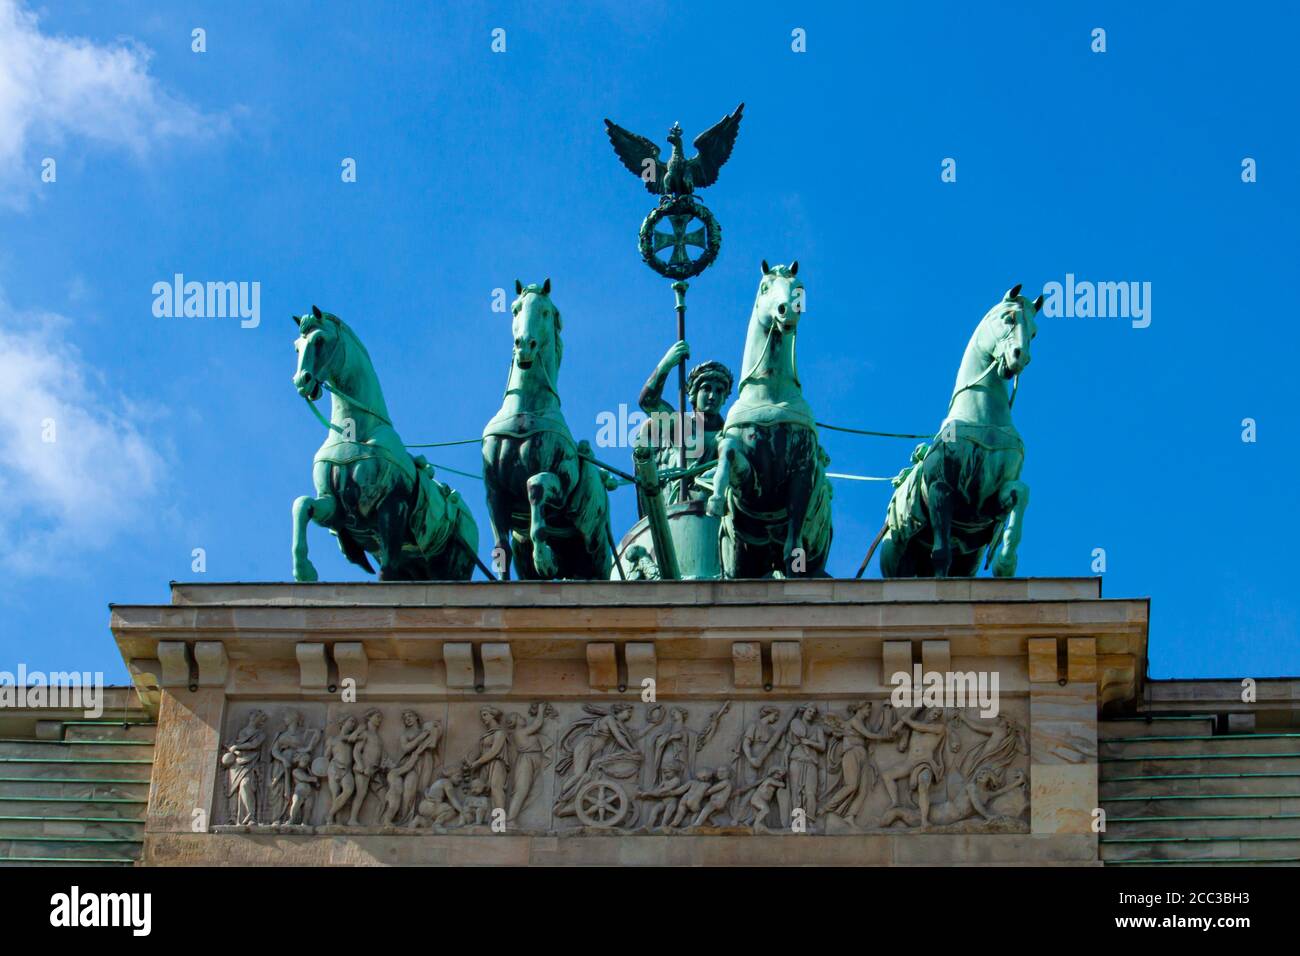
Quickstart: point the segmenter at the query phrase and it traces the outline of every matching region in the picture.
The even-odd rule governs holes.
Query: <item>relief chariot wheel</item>
[[[721,248],[721,228],[711,211],[688,193],[663,202],[645,218],[639,232],[639,247],[643,260],[655,271],[664,277],[679,281],[694,277],[705,270],[716,258]],[[655,228],[666,219],[671,231],[660,231]],[[667,260],[660,258],[659,253],[667,248],[672,250]],[[693,259],[687,250],[692,247],[702,251]]]
[[[577,817],[585,825],[598,828],[613,828],[623,821],[630,808],[630,802],[623,788],[619,784],[604,778],[591,781],[581,787],[576,795],[574,806]]]

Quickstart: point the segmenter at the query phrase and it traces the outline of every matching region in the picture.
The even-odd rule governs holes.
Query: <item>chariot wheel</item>
[[[577,817],[585,825],[600,828],[609,828],[617,826],[626,816],[630,807],[630,801],[620,785],[605,779],[600,779],[589,782],[580,788],[575,799],[575,809]]]

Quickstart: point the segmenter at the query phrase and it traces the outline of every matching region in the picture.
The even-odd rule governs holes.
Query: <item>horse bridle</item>
[[[361,411],[374,417],[390,427],[392,423],[387,417],[369,408],[344,391],[330,384],[326,377],[317,376],[323,390],[327,391]],[[336,338],[333,348],[326,359],[322,359],[318,364],[318,368],[325,369],[332,367],[338,355],[345,347],[341,326],[336,332]],[[308,396],[304,395],[304,399],[318,420],[329,429],[341,434],[345,431],[340,427],[325,419],[316,405]],[[323,326],[315,331],[323,334]]]
[[[753,365],[742,377],[737,387],[737,394],[750,380],[753,373],[760,367],[763,360],[768,353],[773,335],[778,331],[778,320],[773,318],[766,335],[763,349]],[[780,329],[781,334],[789,334],[792,339],[791,372],[796,386],[801,387],[797,370],[796,350],[797,340],[797,328],[788,330]]]
[[[1018,325],[1018,323],[997,337],[993,349],[989,351],[994,356],[989,366],[972,381],[960,387],[954,391],[948,407],[950,411],[957,397],[964,391],[977,388],[997,366],[1000,360],[995,353],[998,345],[1010,336]],[[1013,377],[1013,386],[1011,395],[1009,399],[1009,408],[1013,407],[1018,388],[1020,374],[1016,373]]]

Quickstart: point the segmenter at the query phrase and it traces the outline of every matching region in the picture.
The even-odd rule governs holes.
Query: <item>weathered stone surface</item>
[[[738,688],[754,688],[761,687],[763,683],[763,673],[761,647],[759,643],[751,641],[738,641],[732,643],[732,654],[734,669],[734,685]]]
[[[778,641],[771,645],[772,661],[772,683],[775,688],[797,688],[802,685],[803,673],[801,646],[798,642]]]
[[[589,685],[592,689],[605,690],[616,688],[619,682],[616,649],[614,643],[601,642],[588,644],[586,650],[589,673]]]
[[[677,582],[509,584],[178,586],[170,609],[114,607],[114,630],[125,657],[160,660],[188,641],[220,644],[231,665],[222,689],[169,687],[163,696],[145,848],[147,862],[202,863],[626,865],[1096,862],[1091,813],[1098,803],[1097,714],[1104,686],[1119,698],[1145,668],[1146,602],[1100,602],[1095,581],[978,580]],[[999,674],[998,714],[888,707],[892,671],[911,673],[914,651],[926,670]],[[332,646],[340,680],[351,673],[366,693],[353,704],[321,695],[320,660],[311,645]],[[763,686],[763,646],[771,650],[770,690]],[[641,699],[643,678],[655,677],[656,699]],[[1124,605],[1082,616],[1078,604]],[[193,832],[204,813],[211,832]]]
[[[352,681],[358,689],[368,685],[369,661],[364,644],[357,642],[341,642],[334,645],[333,654],[340,682]]]
[[[489,642],[481,645],[481,656],[484,679],[484,690],[497,692],[508,691],[513,687],[514,667],[511,646],[508,642]]]
[[[475,685],[475,672],[473,658],[473,644],[458,642],[450,642],[443,645],[442,651],[446,677],[446,686],[450,689],[472,689]]]
[[[300,685],[305,690],[324,690],[328,683],[329,670],[325,644],[317,642],[301,642],[294,647],[300,670]]]

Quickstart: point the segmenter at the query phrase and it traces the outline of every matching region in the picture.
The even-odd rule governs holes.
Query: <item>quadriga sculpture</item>
[[[1018,376],[1031,361],[1031,341],[1036,333],[1035,317],[1043,305],[1043,296],[1030,303],[1015,286],[983,317],[969,341],[958,372],[947,415],[933,444],[916,449],[913,466],[901,475],[890,502],[881,547],[880,567],[884,577],[974,576],[986,547],[993,546],[992,569],[995,576],[1014,576],[1029,488],[1020,478],[1025,448],[1012,422],[1011,401],[1005,382]]]
[[[608,492],[599,468],[583,456],[585,448],[574,441],[561,412],[557,381],[562,356],[561,317],[550,297],[550,278],[540,285],[516,283],[517,298],[512,305],[513,354],[502,407],[484,428],[482,450],[487,503],[495,541],[494,558],[503,578],[508,578],[512,555],[521,579],[608,579],[612,568]]]
[[[296,581],[316,581],[318,575],[308,556],[306,529],[311,520],[333,532],[348,560],[371,573],[367,551],[378,560],[380,580],[468,580],[477,559],[478,533],[474,519],[457,492],[433,478],[433,469],[421,458],[411,457],[394,428],[371,359],[355,332],[337,316],[312,307],[311,313],[293,317],[299,331],[297,369],[292,382],[300,395],[313,404],[326,389],[331,393],[331,412],[326,438],[314,457],[313,474],[316,496],[300,496],[293,504],[293,573]]]
[[[832,536],[830,505],[831,490],[823,469],[828,460],[820,446],[812,411],[802,394],[795,361],[795,342],[804,303],[804,286],[797,276],[798,262],[771,267],[764,260],[761,280],[748,327],[738,398],[726,417],[708,512],[722,517],[721,554],[725,578],[762,578],[777,573],[786,576],[823,576]]]

